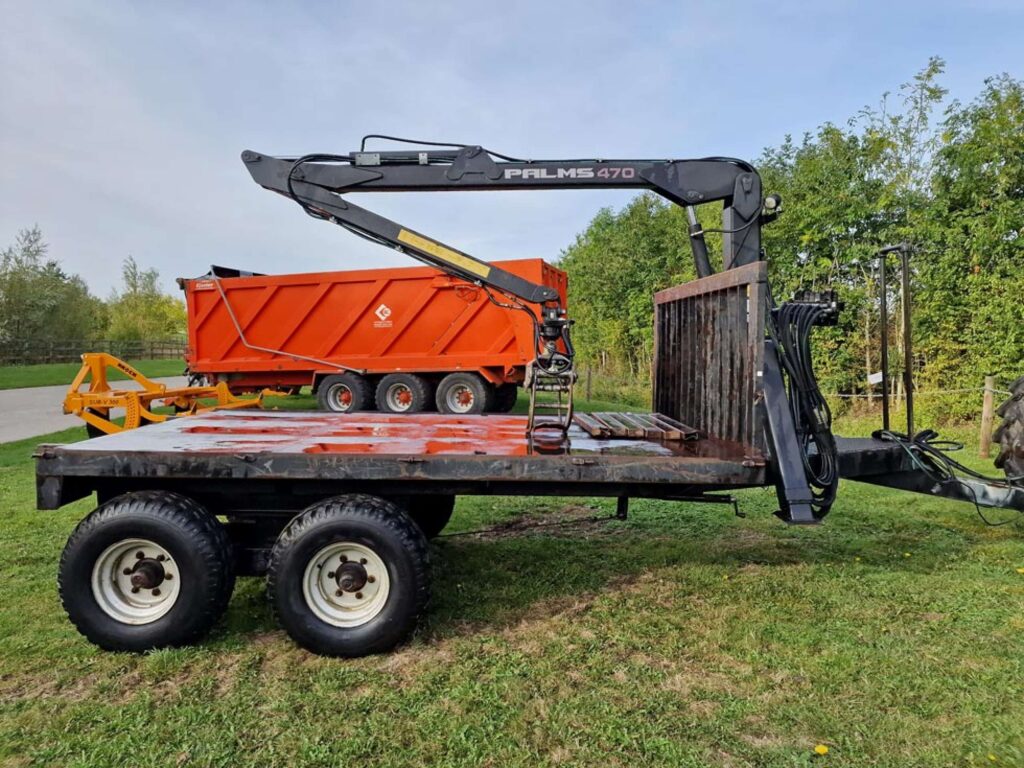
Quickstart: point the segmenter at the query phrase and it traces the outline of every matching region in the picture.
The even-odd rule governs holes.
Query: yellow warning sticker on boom
[[[402,229],[398,235],[398,240],[412,247],[427,253],[445,262],[456,266],[463,270],[485,279],[490,273],[490,267],[442,245],[409,231]]]

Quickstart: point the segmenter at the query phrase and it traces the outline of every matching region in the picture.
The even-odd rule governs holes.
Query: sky
[[[173,278],[199,276],[212,264],[276,273],[409,265],[408,258],[306,216],[295,204],[252,183],[238,156],[246,148],[269,154],[348,153],[367,132],[477,144],[514,156],[542,159],[590,157],[646,158],[727,155],[754,160],[762,150],[830,121],[840,123],[912,77],[935,54],[948,62],[943,82],[952,97],[970,101],[990,74],[1023,75],[1024,4],[1021,0],[776,2],[571,0],[538,2],[170,2],[0,0],[0,248],[12,243],[19,230],[37,224],[66,271],[81,274],[95,293],[105,297],[118,285],[124,257],[159,270],[163,287],[175,291]],[[602,206],[622,207],[632,194],[615,190],[438,194],[412,193],[363,196],[355,202],[485,260],[558,256]]]

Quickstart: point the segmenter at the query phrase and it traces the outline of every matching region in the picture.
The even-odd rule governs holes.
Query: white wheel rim
[[[387,390],[385,399],[388,405],[389,409],[395,412],[403,412],[409,410],[413,404],[413,398],[411,389],[407,385],[400,383],[394,383]],[[408,393],[408,401],[402,402],[402,395]]]
[[[463,384],[458,384],[448,389],[446,397],[446,403],[450,411],[454,413],[465,413],[470,412],[475,404],[475,394],[470,386]]]
[[[360,626],[374,619],[384,608],[390,591],[390,578],[383,560],[370,547],[352,542],[335,542],[321,549],[308,563],[303,580],[303,595],[308,606],[319,619],[333,626],[347,628]],[[357,576],[354,584],[343,585],[345,581],[339,579],[340,569],[348,568],[351,575]]]
[[[181,586],[179,569],[167,550],[154,542],[144,539],[125,539],[111,545],[97,559],[92,570],[91,583],[93,595],[101,610],[111,618],[124,624],[139,625],[151,623],[166,615],[176,603]],[[141,586],[133,582],[133,577],[147,579],[148,586]]]
[[[341,412],[346,412],[350,410],[352,406],[352,394],[351,390],[346,384],[333,384],[328,391],[327,400],[334,411]],[[342,399],[346,392],[350,398],[347,404]]]

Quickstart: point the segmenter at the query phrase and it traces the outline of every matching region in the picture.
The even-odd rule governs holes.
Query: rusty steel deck
[[[310,412],[212,413],[64,446],[41,446],[36,454],[40,506],[48,508],[115,482],[119,487],[211,482],[251,484],[255,481],[331,481],[361,488],[400,484],[403,492],[415,484],[476,493],[582,493],[586,495],[672,495],[689,486],[736,487],[764,485],[766,460],[735,443],[707,439],[672,443],[643,439],[596,440],[575,426],[567,440],[543,443],[526,439],[524,416],[485,416],[354,414]]]
[[[688,497],[709,491],[767,485],[773,481],[765,457],[739,443],[710,439],[669,442],[647,439],[597,439],[575,426],[565,441],[542,443],[525,438],[525,416],[484,416],[357,414],[288,411],[249,413],[223,411],[180,419],[68,445],[43,445],[36,451],[38,507],[50,510],[95,492],[102,498],[135,489],[178,489],[219,499],[220,508],[280,508],[283,499],[298,509],[312,496],[360,490],[385,495],[425,493],[612,496],[671,498]],[[905,470],[900,448],[877,441],[839,438],[842,475],[853,477]]]

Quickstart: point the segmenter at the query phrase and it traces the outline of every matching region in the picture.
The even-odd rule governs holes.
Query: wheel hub
[[[361,564],[353,561],[349,561],[344,563],[337,569],[335,577],[339,588],[345,592],[356,592],[362,589],[367,583],[368,574],[366,568]]]
[[[336,384],[330,391],[329,396],[333,398],[337,410],[346,411],[350,409],[352,405],[353,395],[351,389],[342,384]]]
[[[413,396],[412,390],[407,386],[403,384],[396,384],[389,388],[387,395],[388,404],[393,411],[400,412],[408,410],[412,406]]]
[[[118,541],[110,545],[95,561],[91,576],[92,593],[98,607],[110,618],[126,624],[139,625],[151,623],[168,613],[176,603],[182,587],[180,571],[169,550],[160,544],[148,539],[133,538]]]
[[[350,541],[338,541],[322,548],[308,562],[303,579],[303,595],[308,606],[320,620],[337,627],[354,627],[367,623],[379,614],[387,602],[391,584],[389,572],[381,556],[366,544]]]
[[[158,587],[163,583],[165,576],[165,571],[161,562],[155,559],[149,558],[145,558],[138,561],[132,569],[130,580],[132,587],[144,589],[152,589]]]

